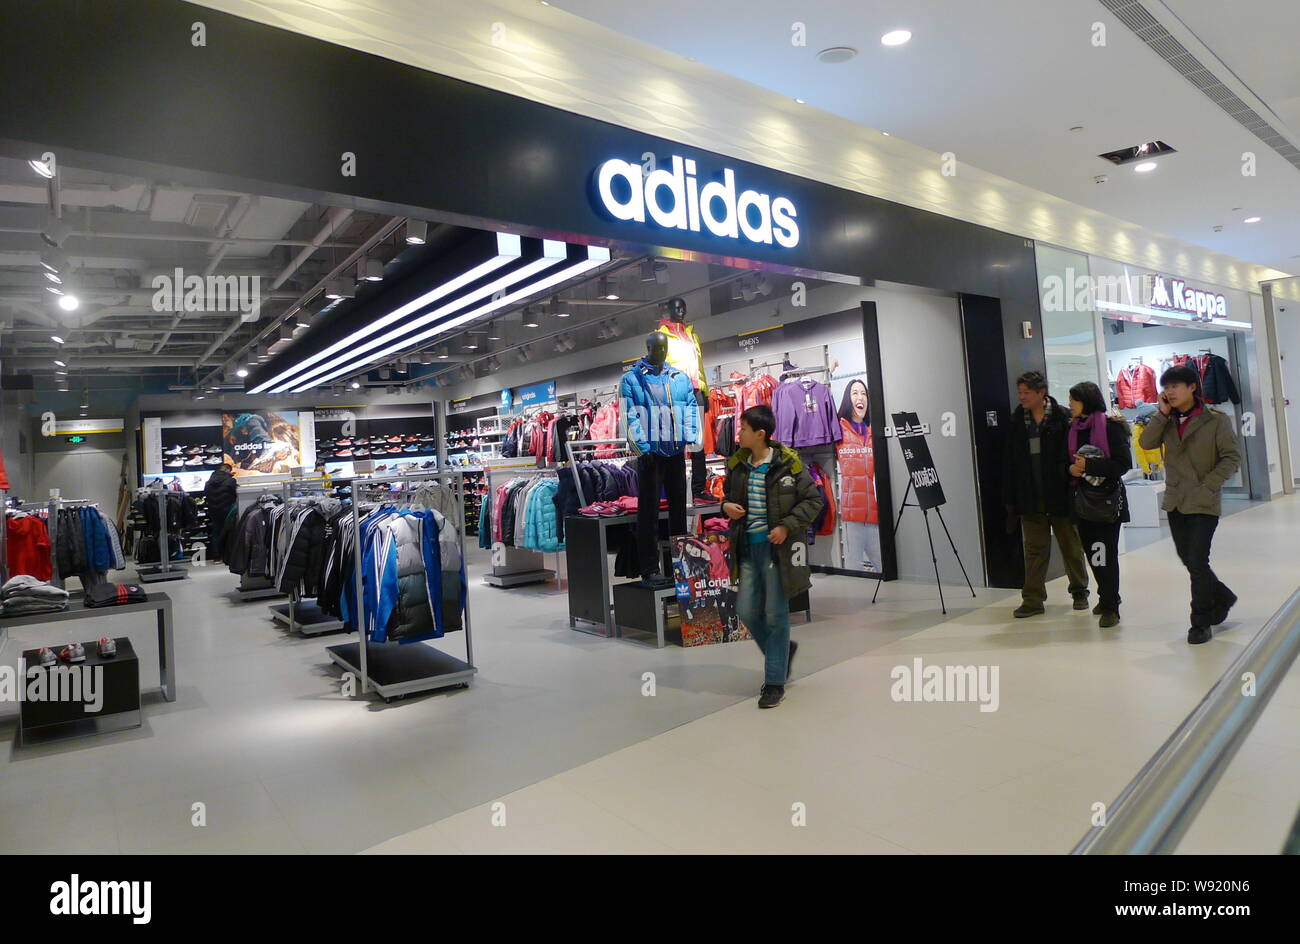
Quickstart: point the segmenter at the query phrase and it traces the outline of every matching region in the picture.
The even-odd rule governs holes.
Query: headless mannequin
[[[691,459],[691,491],[694,496],[704,496],[707,478],[706,457],[703,450],[689,452]],[[688,312],[687,304],[682,297],[673,297],[664,305],[666,320],[685,326]],[[708,395],[697,388],[696,395],[699,405],[701,418],[703,418],[708,406]],[[702,359],[698,369],[702,377],[704,373]],[[712,502],[713,498],[708,498],[707,502]]]
[[[666,457],[647,452],[638,459],[638,507],[637,520],[638,556],[642,585],[658,588],[673,582],[663,574],[658,543],[659,527],[659,506],[661,493],[666,493],[669,503],[669,535],[686,533],[686,512],[684,459],[681,455]],[[665,368],[668,351],[668,338],[656,330],[645,337],[646,360],[656,368]]]

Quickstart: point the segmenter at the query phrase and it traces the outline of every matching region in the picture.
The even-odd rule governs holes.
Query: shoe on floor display
[[[182,449],[178,444],[167,449],[163,450],[163,455],[170,456],[174,456],[182,454]]]
[[[41,647],[37,655],[38,665],[42,667],[47,667],[56,663],[56,657],[53,651],[48,647]]]
[[[1019,619],[1045,614],[1045,609],[1041,607],[1031,607],[1023,604],[1013,611],[1013,617]]]
[[[761,690],[758,703],[758,707],[762,709],[774,708],[782,702],[784,697],[784,686],[765,684]]]
[[[1212,631],[1210,627],[1192,627],[1188,629],[1187,640],[1190,645],[1196,645],[1206,643],[1210,641],[1212,637]]]
[[[103,637],[98,642],[98,653],[101,658],[111,658],[115,656],[117,652],[116,641],[111,637]]]
[[[59,654],[60,659],[71,663],[84,662],[85,658],[84,646],[80,643],[73,643],[64,647]]]
[[[169,459],[164,463],[164,467],[168,469],[177,469],[183,467],[185,464],[185,460],[181,458]]]
[[[427,470],[433,468],[437,466],[436,460],[423,463],[420,467],[421,470]]]

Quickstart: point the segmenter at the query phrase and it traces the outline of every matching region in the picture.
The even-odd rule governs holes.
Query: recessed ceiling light
[[[61,295],[63,294],[62,290],[54,286],[46,286],[46,290],[51,293],[55,295]]]
[[[63,295],[58,299],[58,304],[60,308],[66,311],[73,311],[77,309],[80,303],[78,298],[73,295]]]
[[[858,53],[856,48],[848,46],[835,46],[824,49],[817,53],[817,60],[825,64],[836,64],[848,61],[856,57]]]
[[[237,377],[243,378],[248,376],[249,372],[246,368],[242,367],[235,371]]]
[[[65,343],[65,341],[62,337],[53,335],[52,334],[51,338],[54,342],[61,345]]]
[[[405,242],[410,245],[424,245],[427,241],[427,222],[407,219],[406,228]]]
[[[360,389],[361,385],[359,381],[353,380],[350,385],[350,388],[354,390]]]
[[[884,131],[880,133],[884,136],[891,136],[890,132]]]
[[[383,269],[383,265],[378,259],[370,257],[365,257],[358,262],[358,280],[374,282],[382,280],[384,276]]]
[[[50,165],[39,159],[32,159],[28,161],[30,167],[41,176],[47,179],[51,179],[56,175]]]
[[[907,43],[912,37],[912,33],[908,30],[900,29],[888,32],[881,37],[881,44],[888,46],[898,46]]]
[[[61,360],[55,359],[54,364],[61,368],[66,367],[66,363]]]
[[[1257,216],[1247,217],[1243,222],[1248,224],[1255,223],[1261,221],[1261,217]]]
[[[57,273],[50,271],[44,271],[42,274],[50,281],[56,284],[62,284],[62,279]]]
[[[806,101],[800,98],[795,98],[794,101],[799,104],[806,104]]]
[[[1158,167],[1157,162],[1153,161],[1147,161],[1135,165],[1134,169],[1136,173],[1148,173],[1153,171]]]

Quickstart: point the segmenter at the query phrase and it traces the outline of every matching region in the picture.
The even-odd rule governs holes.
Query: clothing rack
[[[636,453],[625,439],[608,439],[604,440],[573,440],[566,443],[569,464],[575,468],[578,461],[600,461],[611,460],[616,461],[636,458]],[[584,493],[580,476],[575,474],[574,479],[581,507],[586,507],[592,503],[594,496],[589,500]],[[619,454],[595,456],[597,450],[604,452],[612,451]],[[575,455],[576,451],[585,451],[591,454],[584,456]]]
[[[50,548],[51,568],[51,584],[63,589],[66,576],[60,573],[58,567],[58,558],[56,554],[58,526],[58,511],[61,506],[84,505],[97,506],[99,502],[88,499],[66,499],[56,495],[52,495],[46,502],[33,502],[20,504],[20,510],[27,510],[30,505],[32,510],[43,509],[47,512],[47,529]]]
[[[546,582],[555,578],[558,572],[559,556],[557,551],[556,570],[545,569],[545,555],[541,552],[519,547],[507,547],[503,545],[500,552],[494,547],[490,548],[492,562],[490,571],[483,578],[484,584],[504,588]],[[539,468],[532,462],[515,466],[508,465],[484,467],[483,471],[488,493],[495,499],[495,489],[492,481],[493,473],[506,472],[511,478],[523,476],[556,475],[558,470],[551,468]],[[480,520],[480,529],[485,524]]]
[[[167,527],[167,494],[169,490],[159,482],[139,491],[154,494],[158,503],[159,521],[158,547],[160,560],[159,564],[137,564],[138,579],[143,583],[149,583],[183,579],[188,579],[189,573],[180,567],[172,568]],[[51,535],[51,544],[53,547],[53,535]]]
[[[240,581],[236,591],[238,601],[244,602],[260,599],[286,596],[278,588],[273,580],[267,581],[266,578],[256,577],[250,578],[246,575],[240,575]],[[262,495],[275,495],[274,483],[259,482],[254,484],[237,485],[236,494],[236,520],[238,521],[248,505],[241,500],[250,494],[257,493],[257,497],[253,501],[261,500]]]
[[[363,581],[359,493],[368,485],[380,482],[450,482],[458,505],[463,507],[462,477],[458,471],[443,470],[380,476],[358,476],[351,481],[352,523],[354,534],[354,593],[353,614],[358,641],[328,647],[327,652],[334,663],[361,680],[361,693],[375,691],[387,701],[392,698],[454,686],[468,687],[477,669],[473,663],[470,611],[468,592],[464,600],[463,627],[467,658],[463,661],[423,643],[402,644],[396,643],[371,644],[366,636],[361,610],[363,603]],[[458,527],[456,533],[464,566],[464,527]]]
[[[285,604],[273,604],[268,606],[273,620],[286,626],[289,632],[307,636],[312,636],[343,630],[347,627],[342,620],[323,612],[315,601],[304,601],[300,595],[300,589],[296,587],[289,592],[289,602]],[[328,484],[325,476],[286,480],[280,483],[280,494],[286,513],[292,502],[326,495],[324,488]],[[314,483],[322,488],[313,496],[296,496],[292,494],[294,488],[303,488]],[[284,594],[274,582],[272,588],[278,596]]]

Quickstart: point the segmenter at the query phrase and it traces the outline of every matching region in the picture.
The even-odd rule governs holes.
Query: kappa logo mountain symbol
[[[610,159],[599,165],[595,173],[596,190],[602,207],[617,220],[642,223],[650,221],[662,227],[699,233],[705,229],[716,236],[734,239],[744,238],[755,243],[792,248],[798,245],[800,237],[796,208],[790,199],[747,189],[737,193],[736,174],[730,167],[723,170],[721,180],[709,180],[701,186],[696,176],[696,161],[673,155],[670,170],[659,168],[645,174],[641,165],[620,159]]]
[[[73,873],[67,882],[62,881],[51,883],[50,914],[65,916],[94,916],[123,915],[130,916],[134,925],[148,924],[151,920],[152,881],[82,881],[77,873]]]

